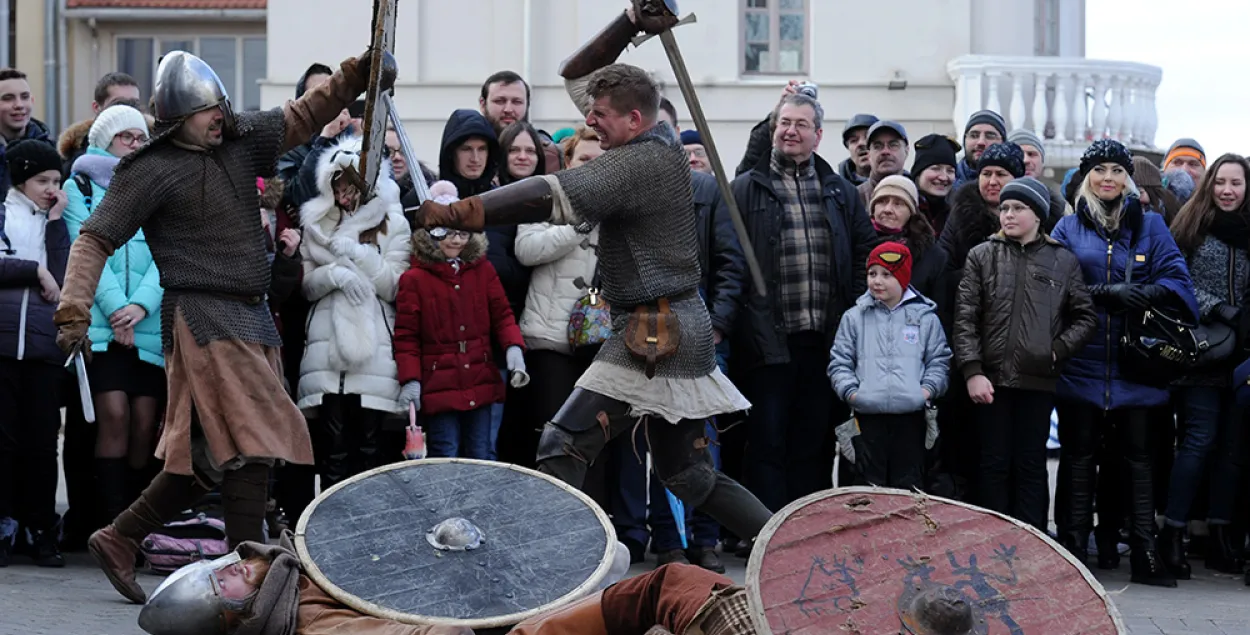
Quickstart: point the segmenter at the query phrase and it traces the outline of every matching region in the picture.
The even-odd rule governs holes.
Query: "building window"
[[[144,37],[119,37],[117,41],[117,69],[133,76],[139,85],[145,102],[154,88],[155,71],[160,57],[176,50],[182,50],[198,55],[216,72],[229,93],[233,106],[239,110],[258,110],[260,106],[260,91],[259,82],[267,73],[266,42],[265,37],[190,37],[163,39]]]
[[[742,4],[742,34],[741,45],[744,74],[806,74],[808,70],[807,56],[809,27],[808,0],[740,0]]]
[[[1035,0],[1035,56],[1058,56],[1060,52],[1060,35],[1059,0]]]

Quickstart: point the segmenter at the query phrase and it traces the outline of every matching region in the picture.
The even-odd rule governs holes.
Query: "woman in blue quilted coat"
[[[1082,156],[1074,213],[1062,218],[1051,236],[1074,252],[1078,259],[1098,313],[1098,330],[1092,341],[1069,361],[1062,373],[1057,393],[1061,452],[1056,515],[1060,541],[1082,561],[1087,556],[1086,545],[1092,527],[1094,495],[1097,479],[1095,457],[1105,440],[1116,461],[1103,462],[1124,475],[1128,492],[1116,492],[1125,501],[1130,520],[1132,581],[1139,583],[1172,587],[1177,583],[1156,552],[1149,408],[1167,403],[1169,396],[1165,388],[1143,385],[1122,376],[1119,358],[1125,313],[1164,305],[1189,322],[1197,322],[1197,304],[1185,260],[1160,215],[1142,210],[1132,178],[1132,156],[1123,145],[1113,140],[1098,140]],[[1125,281],[1126,265],[1133,264],[1131,283]],[[1104,548],[1115,550],[1113,541]]]

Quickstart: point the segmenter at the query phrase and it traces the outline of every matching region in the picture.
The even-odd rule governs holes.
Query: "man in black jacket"
[[[878,239],[854,187],[814,152],[822,136],[823,109],[817,101],[800,93],[784,97],[776,110],[772,150],[733,182],[734,194],[768,287],[766,298],[747,287],[733,333],[734,372],[741,389],[753,405],[748,424],[747,486],[773,511],[804,495],[830,487],[832,458],[827,443],[834,398],[826,373],[829,349],[842,315],[866,289],[866,258]]]

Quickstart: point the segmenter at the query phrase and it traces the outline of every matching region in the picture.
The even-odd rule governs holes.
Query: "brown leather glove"
[[[391,53],[384,51],[382,57],[383,68],[380,77],[380,84],[383,91],[390,91],[393,87],[397,77],[397,61]],[[373,54],[373,49],[367,49],[363,54],[356,58],[356,72],[367,82],[370,76]]]
[[[88,330],[90,323],[90,312],[76,306],[61,305],[54,314],[54,322],[58,327],[56,342],[59,348],[69,356],[81,351],[86,361],[90,361],[91,357],[90,341],[88,337]]]
[[[454,202],[449,205],[429,200],[422,203],[415,216],[416,225],[427,229],[439,227],[477,232],[483,231],[484,225],[484,208],[480,197],[476,196]]]
[[[658,34],[669,30],[678,22],[678,18],[670,12],[663,0],[632,0],[634,21],[635,25],[644,32],[651,34]]]

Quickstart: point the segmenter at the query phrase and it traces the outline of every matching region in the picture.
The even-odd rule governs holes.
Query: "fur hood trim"
[[[346,166],[359,167],[362,139],[358,136],[342,136],[316,156],[316,196],[303,204],[300,211],[300,223],[303,228],[317,227],[326,233],[327,237],[337,235],[355,238],[363,232],[378,226],[392,213],[402,215],[402,205],[400,201],[400,190],[391,175],[390,161],[384,162],[379,172],[374,198],[359,207],[353,214],[343,214],[337,225],[322,226],[329,216],[341,214],[334,200],[332,181]]]
[[[423,264],[435,264],[444,263],[448,261],[439,248],[438,244],[425,229],[418,229],[413,232],[412,243],[414,259]],[[474,263],[480,260],[486,255],[488,243],[485,233],[475,231],[461,253],[461,259],[466,263]]]
[[[87,137],[90,129],[94,122],[94,117],[74,123],[65,129],[58,138],[57,144],[58,152],[64,157],[70,157],[85,146]]]

